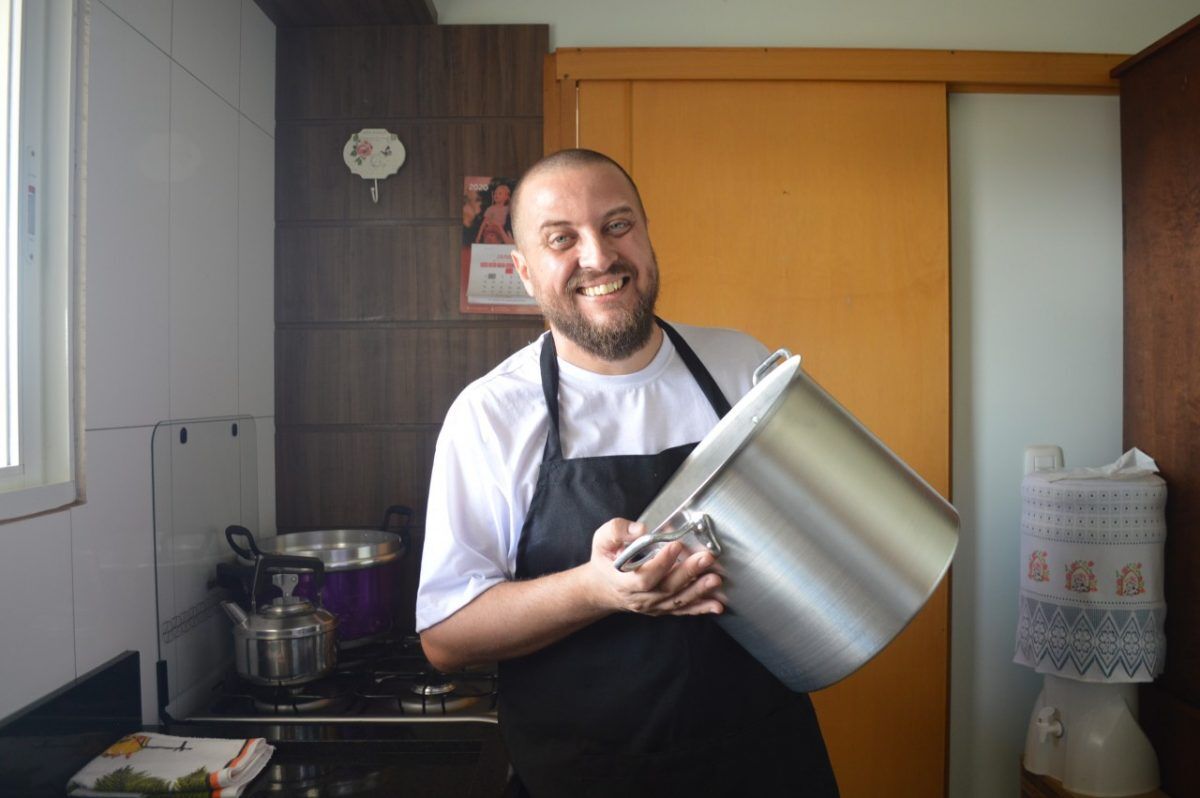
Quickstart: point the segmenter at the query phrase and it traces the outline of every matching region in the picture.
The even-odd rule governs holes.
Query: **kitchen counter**
[[[44,796],[62,797],[69,779],[81,768],[123,735],[142,728],[139,657],[136,652],[126,652],[0,721],[0,796],[7,798],[40,798]]]
[[[0,798],[61,798],[70,777],[119,738],[134,731],[154,731],[181,736],[229,738],[266,737],[276,749],[266,769],[247,787],[244,796],[304,795],[313,798],[329,795],[381,798],[412,794],[436,798],[502,798],[509,794],[507,756],[495,722],[475,720],[446,720],[400,723],[319,724],[190,722],[148,726],[142,724],[138,653],[129,651],[0,722]]]
[[[305,795],[314,798],[325,795],[352,796],[356,798],[392,798],[399,795],[418,795],[429,798],[503,798],[509,794],[507,756],[495,723],[451,721],[386,724],[302,726],[202,723],[169,724],[156,730],[171,735],[239,739],[248,736],[264,736],[276,747],[269,764],[242,795],[251,796]]]

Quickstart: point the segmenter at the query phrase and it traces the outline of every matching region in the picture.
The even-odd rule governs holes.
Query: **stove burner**
[[[435,683],[427,683],[422,680],[413,684],[410,689],[414,694],[424,696],[435,696],[448,694],[456,690],[457,686],[454,682],[450,681]]]
[[[399,705],[406,714],[421,715],[433,715],[452,714],[460,712],[474,706],[480,702],[484,696],[467,694],[453,695],[449,692],[438,694],[427,694],[418,692],[415,687],[409,696],[398,696]]]
[[[453,715],[473,708],[486,709],[482,704],[493,697],[495,692],[494,683],[486,677],[472,681],[457,681],[443,674],[433,673],[410,673],[383,675],[374,678],[374,690],[361,696],[368,701],[386,700],[404,715]]]
[[[334,683],[322,682],[316,682],[288,688],[267,688],[254,691],[254,708],[263,714],[298,714],[324,711],[348,706],[351,700],[351,695],[346,689]]]

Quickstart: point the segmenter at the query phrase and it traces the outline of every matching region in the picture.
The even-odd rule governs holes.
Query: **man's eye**
[[[615,220],[608,225],[608,232],[615,234],[620,234],[630,229],[631,223],[626,220]]]
[[[570,238],[567,234],[554,234],[549,237],[548,242],[552,248],[561,248],[569,244]]]

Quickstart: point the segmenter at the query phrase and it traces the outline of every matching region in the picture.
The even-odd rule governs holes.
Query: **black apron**
[[[601,796],[608,798],[749,795],[836,797],[837,790],[817,721],[807,694],[791,692],[708,617],[650,617],[624,612],[610,615],[533,654],[499,663],[499,719],[516,775],[534,798]],[[552,335],[546,334],[541,355],[541,370],[550,423],[538,482],[519,541],[516,577],[527,579],[572,568],[589,560],[594,531],[613,517],[636,519],[697,444],[684,444],[656,454],[564,459],[560,442],[557,357]],[[719,418],[731,407],[703,364],[674,328],[658,320]]]

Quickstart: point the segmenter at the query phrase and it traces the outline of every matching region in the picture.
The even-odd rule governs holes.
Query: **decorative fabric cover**
[[[1165,661],[1163,559],[1166,531],[1164,511],[1167,491],[1165,481],[1153,473],[1109,474],[1107,478],[1069,478],[1061,471],[1040,471],[1027,475],[1022,482],[1019,613],[1014,661],[1045,673],[1091,682],[1148,682],[1161,673]]]

